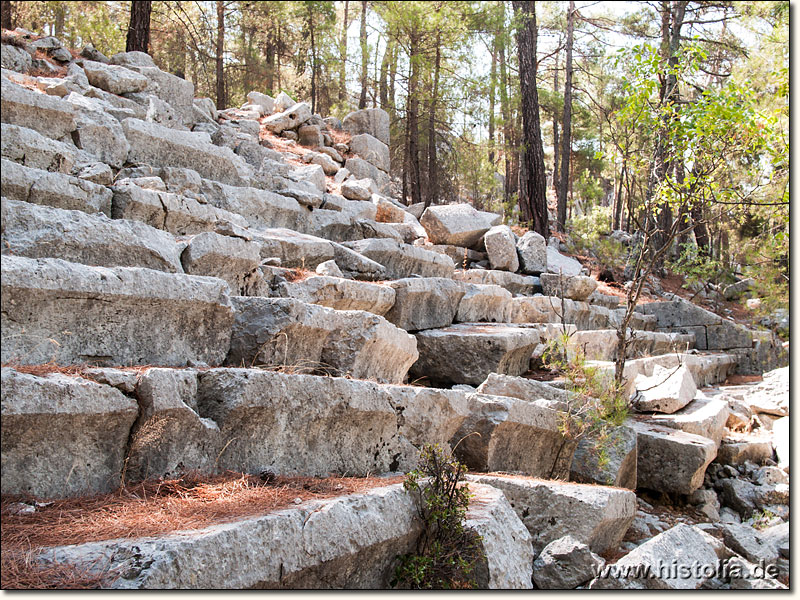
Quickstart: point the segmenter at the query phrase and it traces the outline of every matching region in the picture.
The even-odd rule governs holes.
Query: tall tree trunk
[[[339,91],[338,95],[339,103],[344,105],[346,101],[346,72],[347,50],[347,36],[348,22],[349,0],[345,0],[343,17],[342,30],[340,40],[340,54],[339,77]]]
[[[499,33],[498,46],[498,54],[500,77],[500,97],[504,150],[504,164],[505,168],[504,187],[504,203],[508,203],[510,198],[511,172],[512,174],[511,161],[512,150],[511,139],[511,120],[509,107],[508,90],[508,81],[505,48],[505,19],[504,8],[505,2],[500,2],[501,20],[501,28]]]
[[[430,206],[437,197],[438,193],[438,180],[437,165],[436,142],[436,127],[435,118],[437,107],[441,57],[441,33],[437,30],[434,69],[433,89],[431,97],[428,128],[428,187],[425,202],[425,207]]]
[[[418,59],[419,43],[418,34],[412,34],[409,47],[409,66],[410,70],[408,86],[407,112],[408,142],[411,194],[412,203],[418,203],[422,201],[421,194],[419,152],[419,129],[418,125],[419,95],[418,87],[419,71]]]
[[[623,188],[627,174],[627,165],[625,159],[623,162],[619,178],[619,183],[614,206],[614,217],[612,229],[615,230],[619,230],[621,225],[623,203],[622,200]]]
[[[265,45],[264,50],[266,65],[266,85],[267,93],[271,95],[276,95],[275,84],[275,60],[276,50],[275,45],[270,38]]]
[[[54,26],[54,36],[60,40],[64,40],[64,31],[66,12],[66,6],[60,2],[54,8],[54,15],[55,19]],[[148,30],[149,28],[149,18],[148,20]]]
[[[152,2],[148,0],[143,1],[135,0],[131,4],[131,12],[126,43],[126,52],[137,51],[149,53],[150,24],[150,17],[152,6]]]
[[[10,30],[13,29],[12,7],[10,0],[3,0],[0,3],[0,26],[4,29]]]
[[[495,152],[495,109],[497,70],[497,35],[495,35],[492,45],[491,54],[490,86],[489,93],[489,116],[488,127],[489,149],[489,162],[494,166]],[[438,46],[437,48],[437,58],[438,56]]]
[[[565,231],[568,187],[569,183],[568,176],[570,172],[571,148],[572,84],[572,60],[575,5],[574,0],[570,0],[568,12],[567,27],[564,102],[564,109],[562,125],[562,143],[561,156],[560,179],[558,190],[557,223],[559,231]]]
[[[366,29],[367,0],[362,0],[361,24],[360,29],[361,65],[361,91],[358,108],[362,109],[366,108],[367,100],[368,61],[367,28]]]
[[[533,230],[542,235],[545,239],[549,239],[548,214],[546,196],[546,178],[540,122],[538,94],[536,82],[537,64],[536,50],[537,46],[537,30],[535,10],[535,2],[531,0],[522,1],[514,0],[512,4],[515,11],[525,19],[520,25],[517,33],[523,126],[524,158],[521,162],[521,174],[519,195],[521,212],[529,215]]]
[[[381,108],[388,111],[389,107],[389,83],[388,79],[395,43],[394,38],[389,37],[382,59],[381,63],[379,79],[379,99]]]
[[[219,110],[225,109],[227,105],[225,95],[224,66],[223,62],[224,54],[224,36],[225,32],[224,13],[224,2],[221,0],[217,0],[216,4],[217,24],[216,57],[216,105]]]
[[[552,116],[553,122],[553,146],[554,150],[553,173],[553,188],[557,193],[560,182],[559,175],[559,129],[558,116],[554,107]],[[555,58],[554,78],[553,87],[554,96],[558,94],[558,89],[559,53],[557,50]]]
[[[311,109],[312,113],[316,113],[317,103],[317,70],[318,70],[316,54],[315,32],[314,21],[314,14],[312,6],[309,3],[308,8],[308,25],[310,37],[311,63],[311,87],[310,91],[311,99]]]

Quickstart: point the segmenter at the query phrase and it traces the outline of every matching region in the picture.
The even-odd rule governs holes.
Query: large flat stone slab
[[[11,82],[3,76],[0,80],[3,89],[0,95],[0,113],[2,122],[33,129],[46,136],[53,139],[59,139],[75,129],[75,107],[69,103],[56,97],[33,91],[24,87]]]
[[[2,402],[2,494],[32,495],[39,498],[62,498],[71,496],[110,492],[118,487],[125,459],[126,446],[131,429],[138,412],[137,403],[116,389],[80,378],[55,373],[47,376],[34,376],[3,367],[0,391]]]
[[[482,237],[492,226],[498,225],[503,218],[497,214],[480,211],[468,204],[453,204],[451,205],[434,205],[427,208],[420,219],[420,223],[426,230],[429,240],[434,244],[444,244],[467,247],[477,244]]]
[[[322,263],[334,259],[334,247],[331,241],[305,234],[286,228],[266,228],[250,233],[261,245],[261,258],[279,258],[283,267],[313,269]]]
[[[233,297],[236,316],[230,349],[226,362],[229,366],[246,367],[258,365],[282,368],[291,372],[325,373],[372,379],[387,383],[401,383],[418,355],[415,338],[377,315],[362,311],[341,311],[288,298]]]
[[[32,129],[2,122],[2,134],[0,138],[0,143],[2,150],[2,157],[28,167],[68,174],[72,172],[73,167],[78,160],[79,154],[78,149],[65,143],[51,139]]]
[[[482,269],[470,269],[456,271],[452,278],[469,283],[487,285],[496,285],[504,288],[513,294],[532,295],[540,285],[538,278],[535,277],[522,275],[506,271]]]
[[[493,486],[502,490],[513,508],[531,534],[534,555],[538,555],[549,543],[569,534],[579,541],[589,546],[592,551],[597,553],[617,548],[634,518],[636,510],[636,497],[633,491],[610,487],[551,481],[511,475],[491,474],[467,476],[469,480]]]
[[[352,242],[345,242],[343,245],[382,265],[385,270],[385,277],[392,279],[400,279],[416,275],[423,277],[451,277],[454,270],[453,262],[449,257],[390,239],[366,239]]]
[[[56,258],[84,264],[110,267],[117,266],[141,267],[175,273],[182,272],[177,243],[170,234],[135,221],[113,220],[102,214],[90,215],[78,210],[65,210],[2,198],[2,239],[3,253],[32,258]]]
[[[463,284],[448,278],[405,278],[385,284],[395,291],[395,301],[391,309],[385,315],[387,320],[399,327],[408,331],[416,331],[450,326],[455,318],[460,301],[465,293]]]
[[[672,333],[636,330],[632,338],[629,334],[629,341],[626,351],[626,358],[638,358],[678,352],[685,352],[694,346],[694,335],[690,334]],[[570,339],[570,347],[575,348],[580,348],[586,360],[595,360],[612,361],[616,359],[618,338],[616,330],[605,329],[603,330],[589,330],[577,331]]]
[[[509,321],[511,308],[511,292],[499,286],[464,283],[465,293],[458,305],[458,310],[455,318],[455,322],[495,322],[504,323]]]
[[[250,295],[253,290],[257,289],[261,274],[258,268],[261,262],[260,247],[257,242],[247,241],[241,238],[218,234],[214,232],[204,232],[192,237],[181,254],[181,260],[184,270],[188,274],[220,278],[226,281],[235,295]]]
[[[329,276],[313,276],[300,281],[280,283],[276,295],[289,298],[295,298],[304,302],[321,305],[338,310],[356,310],[367,311],[383,317],[394,306],[395,299],[395,290],[390,286]]]
[[[719,399],[697,396],[683,408],[669,415],[653,414],[651,419],[654,423],[711,439],[718,447],[726,431],[726,425],[730,412],[728,402]]]
[[[656,365],[651,376],[639,375],[634,382],[636,393],[632,400],[633,406],[638,410],[644,412],[656,412],[669,414],[673,413],[689,404],[697,393],[697,388],[689,370],[684,365],[672,370]]]
[[[579,440],[570,469],[570,480],[582,483],[590,483],[613,486],[635,490],[638,482],[638,453],[637,434],[631,427],[624,425],[611,428],[601,436],[590,432]]]
[[[424,377],[434,382],[455,384],[462,383],[477,385],[483,382],[490,372],[519,375],[528,370],[531,356],[541,337],[536,329],[516,327],[502,324],[457,324],[446,328],[422,331],[416,334],[420,357],[411,370],[411,377]]]
[[[219,279],[164,273],[148,269],[129,267],[92,267],[55,259],[33,259],[3,255],[2,260],[2,362],[17,361],[22,364],[38,364],[52,361],[58,364],[93,363],[111,365],[144,365],[183,366],[192,361],[212,365],[221,364],[227,354],[233,322],[227,284]]]

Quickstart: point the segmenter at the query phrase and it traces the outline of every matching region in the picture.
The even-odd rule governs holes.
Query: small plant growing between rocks
[[[423,522],[423,530],[417,543],[417,552],[401,556],[392,585],[397,588],[410,589],[464,589],[477,587],[474,576],[477,567],[484,559],[480,535],[465,528],[466,514],[470,497],[469,489],[463,480],[467,468],[452,457],[450,453],[437,444],[423,446],[418,468],[408,473],[404,482],[404,488],[416,496],[420,516]]]

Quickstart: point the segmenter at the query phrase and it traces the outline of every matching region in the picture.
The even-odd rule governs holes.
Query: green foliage
[[[475,587],[474,573],[477,566],[484,558],[480,536],[465,528],[466,512],[469,504],[470,494],[468,488],[462,480],[468,469],[437,444],[424,446],[421,451],[419,468],[407,474],[403,488],[416,495],[420,516],[423,522],[423,531],[418,542],[416,553],[402,556],[392,583],[393,587],[417,589],[462,589]]]
[[[771,511],[767,509],[762,510],[754,513],[751,518],[752,520],[752,527],[757,530],[761,530],[765,529],[769,526],[771,521],[777,517],[777,515]]]
[[[691,287],[706,286],[711,283],[718,285],[722,283],[733,283],[733,277],[730,269],[720,261],[703,254],[695,244],[686,243],[681,247],[679,256],[666,265],[676,273],[683,275],[687,284]]]
[[[611,230],[611,207],[596,206],[582,216],[577,216],[567,222],[567,229],[570,233],[568,240],[569,251],[575,254],[590,253],[595,255],[603,267],[610,268],[617,265],[625,257],[625,247],[619,242],[609,237]]]

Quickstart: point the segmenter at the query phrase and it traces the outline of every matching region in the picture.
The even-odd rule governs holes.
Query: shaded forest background
[[[699,284],[731,282],[734,277],[755,276],[767,310],[788,302],[788,231],[789,2],[629,2],[307,1],[255,2],[218,0],[207,2],[3,2],[3,25],[55,36],[77,50],[90,43],[107,56],[125,50],[133,4],[151,5],[149,51],[159,67],[194,82],[197,96],[211,97],[220,109],[243,104],[252,89],[275,96],[283,90],[297,101],[308,101],[317,114],[340,117],[357,108],[380,107],[390,113],[392,173],[401,182],[405,201],[436,203],[466,201],[480,208],[504,213],[508,223],[530,226],[544,233],[565,232],[575,252],[589,254],[610,265],[624,261],[624,251],[613,231],[636,234],[649,229],[670,248],[659,261]]]

